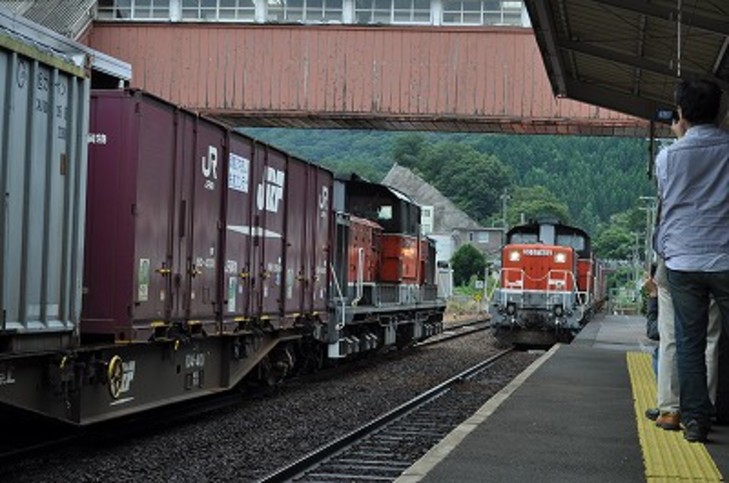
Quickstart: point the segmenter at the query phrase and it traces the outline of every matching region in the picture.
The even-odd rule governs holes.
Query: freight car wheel
[[[108,365],[107,371],[107,375],[109,386],[109,391],[112,398],[117,399],[121,393],[123,377],[123,362],[120,356],[113,356]]]
[[[286,344],[278,346],[260,362],[261,378],[267,385],[274,386],[278,384],[291,372],[295,365],[295,359],[292,349]]]

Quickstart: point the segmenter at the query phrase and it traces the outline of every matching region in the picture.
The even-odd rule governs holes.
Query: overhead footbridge
[[[133,85],[238,126],[445,131],[533,134],[567,134],[625,136],[647,136],[647,122],[623,113],[553,96],[532,29],[503,27],[482,28],[450,27],[255,25],[166,24],[97,22],[89,34],[88,44],[133,65]]]

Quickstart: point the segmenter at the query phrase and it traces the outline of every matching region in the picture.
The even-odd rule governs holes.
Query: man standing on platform
[[[680,82],[676,92],[679,119],[671,127],[680,139],[659,153],[656,160],[656,170],[660,203],[659,225],[656,240],[656,250],[665,261],[675,313],[681,418],[684,426],[684,437],[689,441],[706,441],[709,430],[712,408],[707,389],[707,373],[705,354],[710,299],[712,294],[720,309],[724,331],[729,333],[729,135],[715,125],[721,99],[721,90],[715,83],[703,80]]]

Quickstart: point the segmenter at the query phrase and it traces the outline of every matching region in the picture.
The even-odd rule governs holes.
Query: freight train
[[[0,181],[5,197],[0,216],[0,305],[0,409],[19,410],[81,426],[232,389],[250,380],[274,384],[295,371],[315,369],[328,362],[413,344],[441,331],[445,302],[437,296],[434,244],[420,234],[420,208],[399,191],[355,177],[335,178],[331,172],[145,92],[127,89],[91,90],[84,65],[15,40],[2,43],[0,69],[7,86],[0,98],[0,135],[3,160]]]
[[[490,305],[491,325],[495,337],[503,343],[525,346],[548,346],[558,342],[570,342],[600,307],[605,298],[605,274],[602,264],[593,257],[590,236],[581,229],[563,224],[557,220],[544,219],[517,226],[507,232],[501,256],[501,266],[498,276],[498,287],[494,292]]]

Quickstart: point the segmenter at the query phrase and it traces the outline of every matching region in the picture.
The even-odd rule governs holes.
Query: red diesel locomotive
[[[553,220],[546,220],[517,226],[507,232],[506,243],[502,249],[501,266],[499,274],[499,286],[495,291],[490,304],[491,325],[496,338],[507,344],[544,346],[559,342],[569,342],[581,329],[604,298],[605,289],[602,266],[595,259],[592,253],[589,235],[581,229],[569,226]]]

